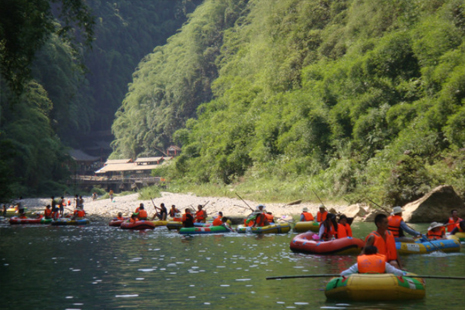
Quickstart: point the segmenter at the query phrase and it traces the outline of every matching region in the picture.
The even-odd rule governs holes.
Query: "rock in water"
[[[464,216],[463,211],[464,204],[462,200],[455,191],[452,186],[444,185],[434,188],[432,191],[421,198],[408,204],[403,207],[404,211],[402,215],[405,222],[418,223],[425,222],[429,223],[434,221],[441,222],[446,220],[450,215],[450,211],[454,209],[459,210],[459,215]]]

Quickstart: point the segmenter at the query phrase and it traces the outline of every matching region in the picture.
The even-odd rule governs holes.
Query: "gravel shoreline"
[[[206,209],[209,216],[216,215],[219,211],[223,212],[224,216],[235,216],[240,217],[247,216],[251,211],[244,202],[239,199],[220,197],[199,197],[192,194],[183,194],[166,192],[162,192],[162,197],[154,198],[153,201],[157,207],[162,203],[169,209],[173,204],[183,212],[185,208],[191,206],[195,208],[200,204],[204,205],[208,202]],[[93,200],[90,196],[84,197],[84,208],[87,214],[91,219],[100,218],[109,219],[115,217],[118,212],[122,212],[126,216],[133,212],[142,202],[151,217],[154,213],[154,208],[151,200],[139,200],[137,193],[129,195],[115,197],[111,202],[109,198]],[[267,212],[272,212],[275,217],[287,217],[300,214],[303,207],[307,207],[312,214],[316,215],[320,203],[303,201],[302,203],[294,205],[284,205],[284,203],[269,203],[265,204]],[[50,203],[51,198],[29,198],[21,200],[23,205],[28,208],[28,211],[36,212],[43,211],[45,206]],[[334,208],[338,212],[343,212],[347,205],[325,204],[328,209]],[[66,207],[65,212],[72,212],[74,201],[74,197],[65,197],[66,200],[71,199],[71,207]],[[255,208],[260,202],[245,200],[250,207]]]

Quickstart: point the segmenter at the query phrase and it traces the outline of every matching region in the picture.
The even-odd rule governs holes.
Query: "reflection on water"
[[[131,309],[197,309],[201,308],[228,309],[318,309],[430,309],[446,305],[453,309],[464,304],[465,295],[458,293],[464,289],[465,282],[441,280],[427,280],[427,299],[420,301],[381,303],[340,303],[326,301],[323,291],[328,278],[308,278],[266,281],[266,276],[337,273],[353,264],[356,260],[355,256],[318,256],[292,253],[289,249],[289,243],[295,234],[258,236],[254,235],[232,234],[209,236],[183,236],[160,227],[152,231],[140,232],[123,230],[94,223],[86,227],[0,226],[0,303],[3,309],[42,309],[46,308],[69,309]],[[408,269],[419,274],[450,275],[465,275],[464,253],[444,254],[402,256]],[[364,236],[373,229],[373,224],[355,223],[353,229],[356,236]],[[425,230],[428,225],[420,225],[413,228]]]

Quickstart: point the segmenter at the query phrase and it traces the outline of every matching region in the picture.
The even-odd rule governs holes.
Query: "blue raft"
[[[432,240],[425,241],[419,240],[413,243],[401,242],[396,242],[396,249],[399,254],[427,254],[436,251],[441,251],[446,253],[453,252],[459,252],[461,247],[460,242],[457,237],[453,236],[449,236],[448,239]]]

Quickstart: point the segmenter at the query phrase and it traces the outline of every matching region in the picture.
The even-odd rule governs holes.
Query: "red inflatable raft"
[[[324,241],[314,240],[312,236],[316,234],[317,233],[311,232],[312,231],[300,234],[293,238],[290,244],[291,251],[297,252],[313,254],[319,254],[323,255],[332,254],[359,254],[366,243],[361,239],[349,237],[345,238],[337,239],[329,241]]]
[[[50,224],[52,221],[52,219],[45,219],[43,215],[39,215],[41,216],[37,218],[28,218],[22,219],[18,217],[14,217],[10,218],[9,223],[12,224]]]
[[[116,218],[115,218],[111,220],[109,224],[109,226],[114,226],[119,227],[123,222],[124,221],[128,219],[129,218],[126,218],[122,220],[120,220]]]
[[[120,228],[125,229],[139,230],[154,229],[156,226],[153,221],[140,220],[133,223],[131,223],[127,221],[122,222],[120,226]]]

